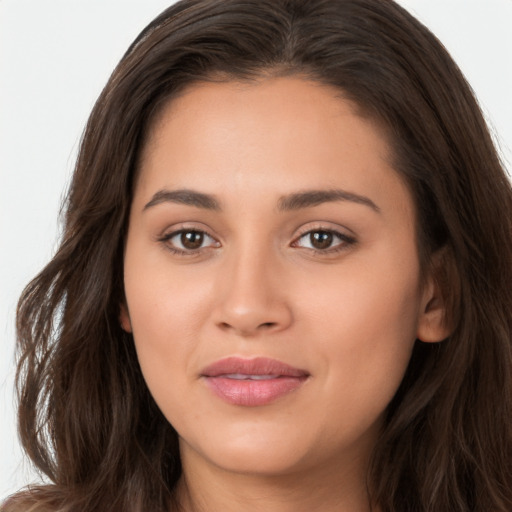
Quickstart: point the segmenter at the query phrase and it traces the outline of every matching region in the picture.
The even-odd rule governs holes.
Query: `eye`
[[[292,245],[296,247],[300,247],[326,253],[339,251],[356,242],[355,238],[330,229],[317,229],[315,230],[310,230],[299,237]]]
[[[165,243],[166,247],[175,253],[187,255],[188,254],[194,254],[205,248],[212,247],[218,247],[221,245],[216,240],[205,232],[200,230],[190,229],[180,229],[180,230],[172,232],[163,236],[163,237],[158,240]]]

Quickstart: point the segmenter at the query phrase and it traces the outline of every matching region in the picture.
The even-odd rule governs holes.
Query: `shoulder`
[[[57,493],[50,487],[43,487],[39,488],[32,488],[24,490],[10,496],[4,501],[0,503],[0,512],[58,512],[63,510],[59,503],[63,501],[58,499]]]

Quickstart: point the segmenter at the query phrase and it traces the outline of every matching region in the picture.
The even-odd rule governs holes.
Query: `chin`
[[[220,453],[213,454],[212,462],[226,471],[234,473],[265,477],[286,476],[284,475],[295,473],[307,466],[303,458],[298,455],[296,446],[289,449],[282,446],[278,447],[274,446],[260,447],[236,447],[228,446],[221,450]]]
[[[208,461],[215,466],[234,473],[268,476],[284,475],[298,470],[307,463],[309,452],[306,439],[299,435],[298,428],[293,432],[284,432],[275,426],[271,428],[260,428],[264,425],[238,425],[238,428],[231,428],[229,432],[210,432],[208,436],[203,436],[196,438],[197,442],[180,439],[180,449],[183,459],[192,454]]]

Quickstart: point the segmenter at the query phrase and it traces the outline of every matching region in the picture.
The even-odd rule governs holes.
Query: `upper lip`
[[[300,378],[309,376],[309,372],[289,365],[278,360],[264,357],[259,357],[248,359],[237,357],[228,357],[217,361],[202,370],[201,375],[207,377],[216,377],[224,375],[236,374],[255,375],[275,375]]]

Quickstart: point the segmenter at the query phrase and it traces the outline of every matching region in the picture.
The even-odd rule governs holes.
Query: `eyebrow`
[[[369,198],[361,195],[339,189],[331,189],[327,190],[309,190],[295,193],[283,196],[278,201],[278,211],[293,211],[313,207],[328,202],[347,201],[367,206],[379,214],[380,208]],[[188,189],[170,190],[163,190],[158,191],[154,194],[149,202],[144,206],[143,211],[159,204],[168,202],[190,206],[213,211],[221,211],[221,207],[219,201],[212,195],[203,193]]]
[[[216,211],[220,211],[221,209],[218,201],[211,195],[187,189],[181,189],[179,190],[161,190],[155,193],[149,202],[144,206],[143,210],[144,210],[162,203],[168,202],[186,205],[198,208]]]
[[[327,190],[310,190],[291,194],[280,198],[278,202],[278,209],[281,211],[292,211],[317,206],[323,203],[329,202],[346,201],[352,202],[370,207],[374,211],[379,213],[380,209],[372,200],[367,197],[340,189],[331,189]]]

